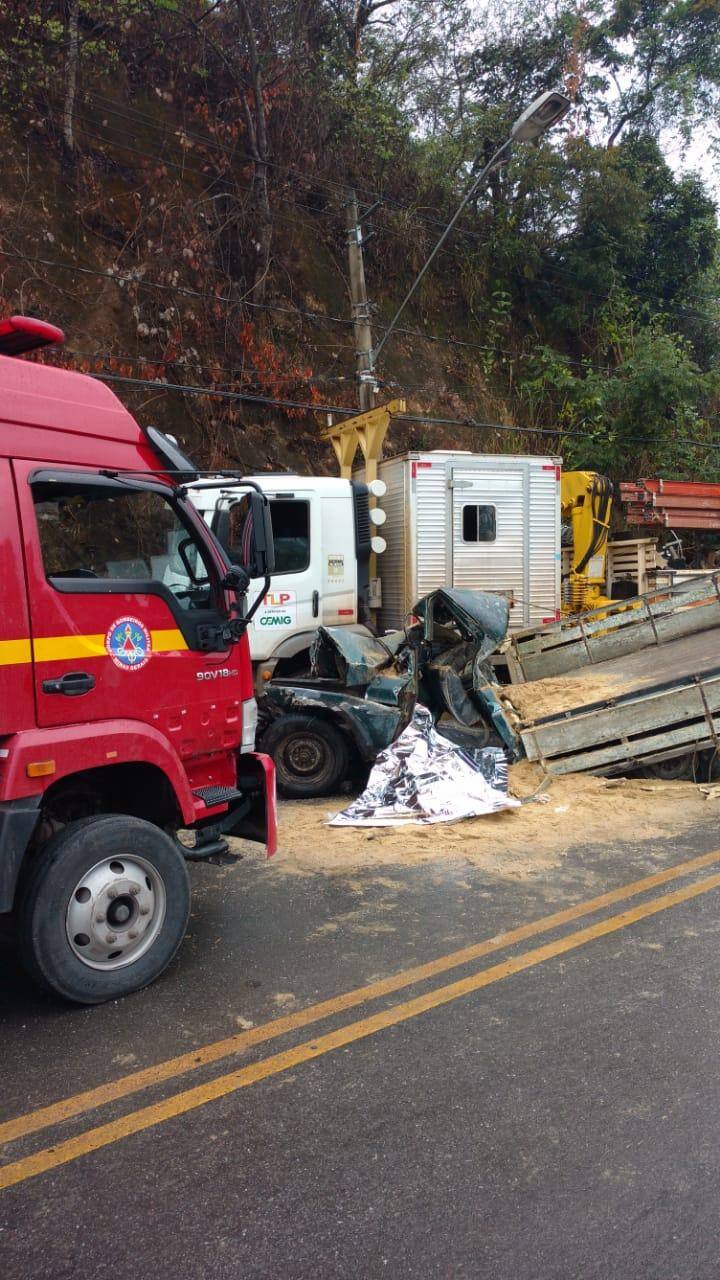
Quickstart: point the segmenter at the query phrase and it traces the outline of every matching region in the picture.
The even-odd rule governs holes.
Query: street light
[[[360,375],[361,379],[373,381],[377,359],[406,307],[436,256],[466,207],[486,177],[511,149],[513,142],[528,142],[536,139],[564,118],[572,104],[569,98],[556,91],[545,91],[525,109],[512,126],[509,138],[495,152],[477,176],[419,272],[377,346],[368,353],[368,370]]]
[[[512,126],[510,133],[511,140],[525,142],[534,140],[563,119],[571,107],[571,101],[564,95],[556,91],[549,91],[542,94],[529,105]]]

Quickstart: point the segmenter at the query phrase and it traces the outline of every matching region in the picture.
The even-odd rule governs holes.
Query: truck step
[[[216,806],[220,804],[230,803],[235,800],[242,798],[243,793],[235,788],[223,786],[208,786],[193,790],[193,795],[203,801],[207,808]]]

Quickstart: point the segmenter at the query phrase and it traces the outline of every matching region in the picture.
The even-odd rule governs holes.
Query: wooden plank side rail
[[[512,684],[559,675],[688,635],[720,626],[720,572],[715,572],[588,613],[517,633],[503,643],[501,652],[507,662]]]
[[[549,773],[594,772],[610,775],[659,760],[718,745],[720,738],[720,670],[700,676],[687,676],[664,687],[650,688],[615,701],[611,700],[545,719],[519,730],[528,759],[539,761]]]

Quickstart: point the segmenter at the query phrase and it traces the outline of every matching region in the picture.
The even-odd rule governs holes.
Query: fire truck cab
[[[198,476],[184,455],[159,430],[143,430],[109,388],[92,377],[16,358],[25,351],[63,340],[60,330],[25,316],[0,322],[0,588],[0,912],[13,913],[22,958],[34,978],[72,1002],[98,1003],[146,986],[166,968],[182,941],[191,903],[186,860],[220,852],[226,834],[262,841],[273,854],[277,837],[273,762],[254,752],[256,709],[247,634],[246,587],[251,577],[270,583],[272,541],[267,500],[257,491],[247,496],[246,566],[233,566],[185,494],[183,483]],[[177,832],[195,831],[194,847],[179,843]]]

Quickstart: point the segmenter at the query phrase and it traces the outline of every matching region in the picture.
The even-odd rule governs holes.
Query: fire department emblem
[[[134,617],[129,616],[118,619],[108,629],[105,639],[105,647],[114,664],[119,668],[125,670],[138,670],[148,663],[152,651],[150,634],[144,624]]]

